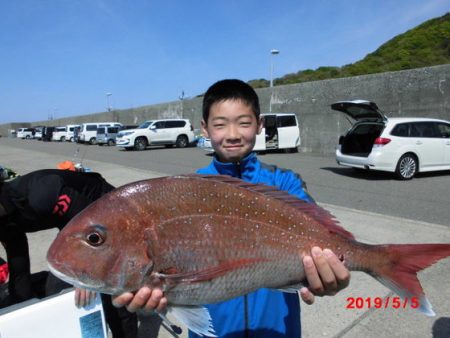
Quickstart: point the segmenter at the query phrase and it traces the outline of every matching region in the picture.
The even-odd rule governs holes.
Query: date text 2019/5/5
[[[397,296],[391,297],[389,296],[384,298],[380,297],[347,297],[346,300],[347,301],[346,308],[349,309],[369,309],[373,308],[380,309],[388,309],[386,308],[401,309],[410,308],[415,309],[420,307],[420,303],[418,298],[416,297],[407,298],[403,299]]]

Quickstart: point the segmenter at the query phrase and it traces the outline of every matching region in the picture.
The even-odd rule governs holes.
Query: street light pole
[[[273,87],[273,71],[274,67],[273,60],[273,55],[277,55],[281,52],[280,51],[276,49],[273,49],[269,52],[271,53],[270,66],[271,66],[270,73],[270,87]]]
[[[271,90],[270,97],[269,110],[270,114],[272,111],[272,107],[273,91],[273,72],[274,66],[273,57],[274,55],[278,55],[280,52],[280,51],[276,49],[272,49],[270,52],[271,56],[270,57],[270,92]]]
[[[107,101],[107,109],[109,113],[111,110],[110,99],[110,95],[111,97],[112,93],[108,93],[110,92],[106,93]]]

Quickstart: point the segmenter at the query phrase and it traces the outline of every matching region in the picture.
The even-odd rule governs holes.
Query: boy
[[[203,118],[201,125],[203,134],[210,138],[215,155],[210,165],[197,171],[201,174],[222,174],[237,177],[245,181],[275,186],[290,193],[307,202],[314,203],[299,175],[288,170],[284,170],[261,163],[252,151],[255,144],[256,136],[262,131],[262,122],[257,94],[251,86],[239,80],[222,80],[212,85],[205,94],[203,102]],[[298,295],[265,289],[260,289],[253,293],[224,302],[207,306],[212,318],[214,330],[219,337],[235,338],[254,337],[301,337],[300,314],[300,307]],[[335,255],[328,249],[313,248],[311,257],[302,257],[309,286],[300,290],[301,297],[308,305],[314,302],[314,295],[333,295],[348,285],[350,276],[348,271]],[[134,311],[140,308],[163,310],[168,299],[162,297],[161,291],[142,288],[134,296],[130,293],[121,295],[114,300],[118,306],[127,305],[128,310]],[[190,338],[198,336],[190,331]]]

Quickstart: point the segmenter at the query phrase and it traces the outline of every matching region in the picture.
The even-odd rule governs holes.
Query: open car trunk
[[[346,135],[341,137],[339,142],[341,146],[341,153],[347,155],[363,157],[368,157],[372,150],[373,145],[376,138],[380,136],[384,128],[384,124],[382,123],[366,122],[368,123],[364,123],[356,124]]]

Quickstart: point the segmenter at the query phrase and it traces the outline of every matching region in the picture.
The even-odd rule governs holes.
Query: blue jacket
[[[299,338],[301,335],[299,295],[266,289],[261,289],[250,294],[219,303],[206,306],[211,314],[214,329],[219,337],[230,338],[247,338],[251,337],[264,338]],[[240,178],[247,182],[264,184],[277,187],[281,190],[285,190],[301,199],[310,202],[314,202],[307,192],[304,183],[299,175],[289,170],[280,169],[275,166],[265,164],[260,162],[255,153],[251,153],[239,163],[223,163],[214,158],[210,165],[197,171],[201,174],[222,174]],[[201,337],[189,331],[189,338]]]

